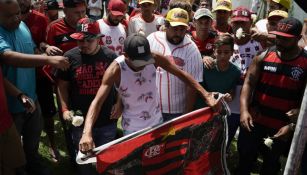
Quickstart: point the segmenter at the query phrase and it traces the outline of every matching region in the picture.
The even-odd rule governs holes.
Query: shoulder
[[[75,47],[71,49],[64,53],[64,56],[71,58],[77,57],[80,56],[81,58],[81,53],[78,47]]]
[[[103,18],[96,21],[100,24],[103,23],[104,23],[104,19]]]
[[[140,19],[140,14],[136,14],[136,15],[131,17],[129,21],[129,23],[132,21],[136,21]]]
[[[107,69],[106,73],[105,75],[109,77],[111,79],[115,79],[115,80],[120,77],[120,66],[117,60],[118,60],[119,57],[117,57],[110,65]]]
[[[28,27],[25,23],[21,21],[21,22],[17,30],[18,31],[23,33],[24,34],[30,34],[31,35],[30,29]],[[27,35],[23,35],[21,36],[25,36]]]
[[[43,15],[45,14],[39,12],[35,10],[32,11],[33,15],[37,18],[36,19],[44,21],[44,20],[48,20],[46,16],[47,15]]]
[[[69,61],[71,65],[79,65],[82,61],[82,56],[80,51],[78,47],[74,47],[76,48],[73,48],[64,53],[64,55],[63,56],[68,58]]]
[[[113,60],[118,57],[113,50],[109,49],[108,47],[102,46],[101,48],[101,52],[99,52],[108,58],[112,59]]]
[[[56,27],[63,26],[65,23],[63,18],[59,18],[59,19],[52,21],[48,26],[49,29],[58,28]]]
[[[149,41],[153,41],[156,37],[160,38],[161,36],[161,31],[158,31],[154,32],[147,36],[147,38]]]
[[[155,20],[164,20],[164,17],[163,16],[158,14],[154,14]]]
[[[28,28],[26,24],[22,21],[21,21],[18,28],[17,29],[17,30],[21,29],[24,30],[22,29],[27,29],[28,31]]]
[[[240,76],[241,74],[241,72],[239,68],[232,63],[230,61],[230,70],[236,74]]]
[[[193,37],[190,35],[186,34],[182,44],[180,47],[185,48],[195,49],[198,50],[198,48],[194,41],[193,42]]]
[[[260,28],[267,24],[268,22],[268,20],[266,19],[262,19],[260,20],[257,22],[256,22],[255,26],[258,28]]]

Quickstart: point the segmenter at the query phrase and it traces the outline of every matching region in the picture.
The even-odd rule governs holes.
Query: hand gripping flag
[[[225,155],[225,151],[227,132],[226,116],[215,113],[209,108],[204,108],[182,116],[167,122],[151,128],[147,128],[131,134],[94,149],[91,155],[84,155],[79,152],[77,159],[78,164],[90,163],[97,161],[97,169],[99,173],[104,174],[144,175],[142,174],[155,175],[160,175],[167,174],[174,175],[178,174],[195,175],[202,175],[209,174],[216,175],[229,174],[226,164]]]

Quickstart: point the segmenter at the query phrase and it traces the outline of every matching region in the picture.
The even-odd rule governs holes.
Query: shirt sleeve
[[[46,40],[46,36],[45,38],[48,26],[48,18],[44,16],[42,19],[42,25],[41,23],[43,32],[41,32],[42,36],[41,37],[42,40],[39,42],[45,42]]]
[[[6,51],[12,50],[11,46],[7,43],[1,33],[0,36],[0,54],[2,54]]]
[[[54,74],[55,78],[60,79],[66,81],[71,81],[71,75],[70,77],[71,73],[73,64],[72,61],[71,57],[66,54],[63,55],[66,57],[68,57],[68,59],[70,63],[70,65],[69,69],[68,69],[64,71],[63,71],[60,69],[56,69]]]
[[[188,55],[190,55],[190,57],[187,61],[186,65],[187,71],[196,81],[201,82],[203,81],[203,67],[202,58],[200,53],[195,44],[193,42],[193,46],[191,46],[188,50]]]
[[[48,25],[46,33],[46,43],[50,45],[55,46],[55,42],[53,38],[54,38],[55,35],[52,23]]]
[[[130,20],[128,24],[128,36],[134,33],[135,33],[134,28],[134,24],[133,20]]]

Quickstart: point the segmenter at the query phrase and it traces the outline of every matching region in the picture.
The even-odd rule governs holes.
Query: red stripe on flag
[[[146,172],[147,175],[161,175],[166,173],[172,170],[180,167],[183,163],[182,159],[181,161],[178,161],[171,163],[164,167],[154,171]]]
[[[184,144],[188,144],[189,143],[189,139],[184,139],[180,140],[174,141],[170,143],[169,142],[166,146],[166,149],[177,146],[183,145]]]
[[[188,163],[184,169],[184,175],[203,175],[207,172],[210,172],[211,169],[213,169],[217,171],[217,172],[212,173],[216,175],[220,175],[224,174],[223,169],[224,168],[220,166],[218,167],[215,166],[223,164],[222,163],[220,157],[221,157],[221,153],[219,152],[207,152],[202,155],[195,161]],[[211,161],[206,161],[209,160]],[[214,167],[216,168],[213,168]]]
[[[178,156],[184,156],[186,154],[187,148],[186,146],[186,148],[182,148],[178,150],[167,153],[163,154],[165,155],[160,155],[156,157],[145,159],[143,159],[143,165],[146,166],[157,164],[158,164],[166,160],[168,160],[174,158]]]

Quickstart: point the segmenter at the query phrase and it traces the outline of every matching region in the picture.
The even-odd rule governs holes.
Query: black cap
[[[74,8],[82,4],[86,4],[85,0],[63,0],[63,3],[64,7],[70,8]]]
[[[128,36],[125,41],[124,44],[124,52],[128,55],[131,62],[134,66],[139,67],[144,66],[149,64],[153,64],[155,61],[152,56],[149,43],[145,36],[144,36],[140,34],[133,34],[129,36]]]
[[[269,33],[277,35],[291,38],[294,37],[300,36],[302,31],[302,24],[298,19],[291,17],[287,18],[285,18],[279,21],[277,25],[277,30],[275,31],[269,32]]]
[[[46,3],[46,10],[57,10],[61,9],[59,6],[58,2],[56,1],[58,0],[48,0]]]

